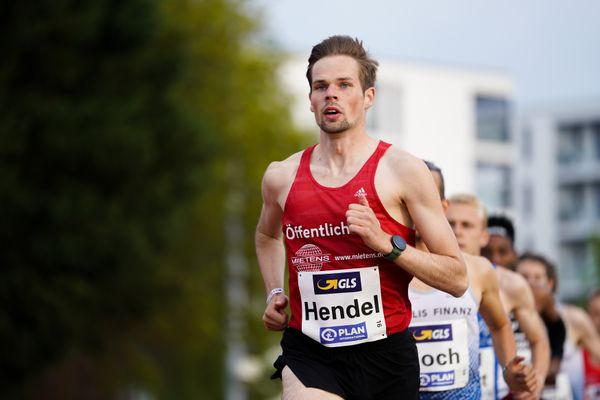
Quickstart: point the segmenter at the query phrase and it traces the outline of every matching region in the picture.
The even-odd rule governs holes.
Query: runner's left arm
[[[600,359],[600,337],[592,321],[589,316],[585,311],[574,306],[567,306],[575,315],[578,327],[581,333],[580,344],[582,346],[596,359]]]
[[[468,284],[466,266],[453,233],[444,214],[437,189],[430,172],[422,161],[411,156],[405,156],[391,162],[393,171],[401,171],[396,175],[387,177],[402,183],[402,192],[397,200],[403,203],[429,251],[425,252],[408,245],[400,256],[395,259],[394,263],[430,286],[448,293],[458,298],[466,291]],[[350,231],[361,236],[366,245],[376,251],[386,254],[392,251],[391,236],[394,232],[383,231],[373,211],[364,197],[359,197],[359,204],[350,204],[346,216]]]
[[[526,337],[531,350],[533,368],[536,373],[538,383],[536,393],[538,399],[550,367],[550,349],[548,337],[545,326],[535,307],[535,301],[528,283],[519,275],[517,274],[511,277],[512,290],[510,294],[514,298],[513,300],[517,306],[513,311],[515,318]]]
[[[537,385],[535,373],[531,367],[522,363],[524,358],[516,355],[515,341],[510,322],[504,309],[500,297],[499,284],[497,276],[490,263],[482,257],[477,257],[478,264],[479,280],[482,290],[482,295],[480,307],[480,313],[489,329],[492,339],[495,353],[500,364],[503,368],[503,375],[509,387],[512,392],[525,392],[534,393]]]

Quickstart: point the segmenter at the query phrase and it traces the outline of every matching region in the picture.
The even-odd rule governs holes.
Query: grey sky
[[[346,0],[254,0],[264,8],[266,26],[270,36],[285,49],[308,55],[312,45],[333,34],[346,34],[361,38],[374,57],[498,70],[508,73],[514,78],[517,88],[517,101],[526,104],[553,101],[600,99],[600,0],[415,0],[411,1],[373,0],[362,1]]]

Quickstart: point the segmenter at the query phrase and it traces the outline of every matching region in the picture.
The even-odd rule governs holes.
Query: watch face
[[[397,248],[401,251],[405,250],[406,246],[406,243],[402,236],[398,235],[394,235],[393,234],[392,239],[393,246]]]

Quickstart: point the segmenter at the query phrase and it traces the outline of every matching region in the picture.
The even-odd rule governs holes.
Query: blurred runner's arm
[[[550,362],[550,348],[545,326],[535,307],[535,302],[530,288],[527,282],[523,279],[519,280],[514,278],[512,282],[514,290],[511,294],[518,305],[513,311],[514,315],[529,343],[532,354],[532,361],[533,367],[536,373],[538,384],[536,394],[540,394],[549,370]],[[520,279],[522,276],[516,275]]]
[[[482,290],[482,298],[480,306],[480,313],[489,329],[498,361],[503,368],[503,375],[509,387],[512,392],[525,392],[529,395],[536,391],[537,387],[536,376],[532,368],[522,363],[524,359],[516,355],[515,341],[511,325],[500,299],[498,278],[490,263],[482,257],[475,257],[481,265],[477,269],[479,273],[478,277]]]

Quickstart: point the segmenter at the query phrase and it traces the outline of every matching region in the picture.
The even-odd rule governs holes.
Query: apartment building
[[[532,250],[545,254],[559,266],[559,294],[568,300],[577,300],[585,296],[590,289],[598,284],[592,237],[600,235],[600,100],[556,104],[524,110],[518,117],[518,166],[515,181],[515,211],[517,215],[517,245],[523,250]]]

